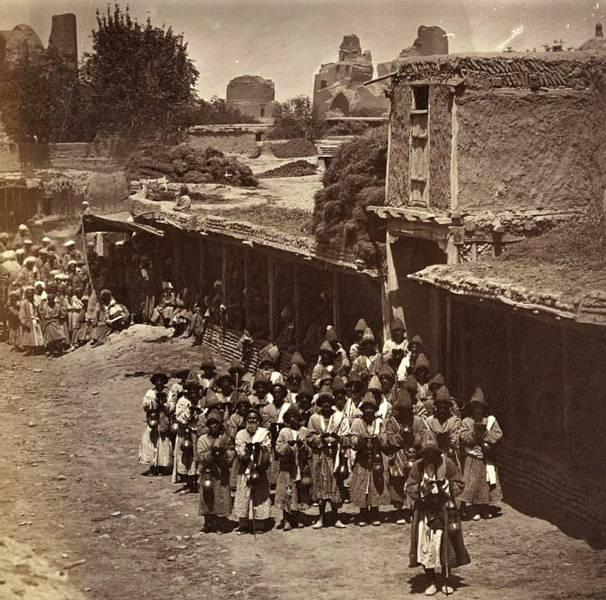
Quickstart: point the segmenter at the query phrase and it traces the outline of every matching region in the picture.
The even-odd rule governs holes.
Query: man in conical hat
[[[448,576],[452,568],[468,564],[470,559],[464,544],[458,512],[452,500],[464,490],[464,483],[458,466],[443,454],[434,433],[427,431],[424,436],[421,448],[421,458],[413,464],[405,486],[406,493],[414,503],[414,508],[411,531],[409,558],[409,567],[422,566],[427,580],[426,584],[425,595],[432,596],[436,594],[439,588],[445,595],[453,594],[454,590]]]
[[[314,395],[314,390],[313,385],[308,378],[304,378],[301,383],[295,397],[296,403],[301,412],[301,422],[303,426],[307,427],[312,412],[312,402]]]
[[[359,355],[359,345],[365,332],[368,328],[367,322],[361,317],[357,322],[354,329],[354,341],[350,347],[349,354],[349,359],[352,364]]]
[[[310,416],[308,427],[309,433],[307,440],[311,450],[311,468],[313,492],[313,499],[319,504],[319,518],[312,528],[319,529],[329,524],[325,514],[328,502],[334,514],[334,526],[338,528],[344,527],[338,515],[338,510],[343,501],[336,473],[338,466],[340,445],[347,445],[347,437],[349,433],[349,422],[343,413],[337,414],[333,408],[334,398],[331,388],[323,385],[317,397],[318,412]]]
[[[343,366],[337,357],[337,354],[329,341],[325,340],[320,346],[319,351],[319,358],[312,372],[312,379],[316,384],[324,372],[328,372],[332,377],[343,373]]]
[[[382,360],[381,354],[377,350],[377,343],[374,335],[371,329],[367,328],[364,333],[359,344],[358,350],[359,356],[354,360],[351,370],[356,372],[362,377],[374,374],[380,367]]]
[[[404,487],[412,466],[412,462],[418,458],[426,427],[423,419],[413,414],[412,400],[407,390],[400,388],[397,392],[392,414],[385,426],[384,443],[384,450],[388,456],[389,474],[389,489],[391,500],[397,511],[402,511],[402,517],[396,522],[400,525],[410,521],[409,509],[412,509],[412,505],[408,500]]]
[[[470,400],[470,416],[463,419],[459,433],[459,437],[464,465],[463,477],[465,482],[465,490],[459,498],[462,503],[469,505],[468,512],[475,521],[484,518],[489,518],[492,514],[489,505],[498,505],[502,499],[502,493],[497,469],[494,463],[494,447],[502,439],[503,433],[495,417],[491,414],[485,399],[482,389],[478,386]]]
[[[264,372],[258,370],[254,378],[253,389],[253,393],[248,397],[251,406],[256,407],[260,410],[261,407],[265,405],[274,402],[270,392],[271,382]]]
[[[288,396],[287,400],[291,403],[295,403],[295,397],[297,393],[302,380],[303,380],[303,374],[301,370],[297,364],[292,364],[288,373],[286,381],[286,385],[288,389]]]
[[[429,386],[430,374],[430,361],[422,352],[416,359],[412,374],[415,376],[418,385],[417,394],[417,400],[424,402],[430,398]]]
[[[335,354],[336,360],[342,365],[344,369],[348,370],[350,366],[347,353],[339,341],[339,337],[335,329],[332,325],[328,325],[326,329],[325,341],[329,343],[333,350]]]
[[[459,465],[458,449],[459,451],[459,436],[461,425],[461,419],[452,413],[453,401],[447,386],[442,386],[438,391],[434,400],[435,410],[433,415],[427,418],[426,423],[428,430],[435,434],[441,450]]]
[[[370,523],[375,526],[381,525],[378,507],[391,504],[388,487],[387,456],[383,453],[384,420],[376,416],[378,405],[374,395],[369,390],[363,399],[360,407],[362,416],[354,420],[351,426],[351,446],[357,451],[350,484],[350,492],[352,503],[360,509],[358,526],[363,527]]]

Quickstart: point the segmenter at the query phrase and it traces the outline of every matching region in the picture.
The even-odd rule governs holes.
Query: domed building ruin
[[[226,93],[226,101],[228,105],[241,111],[242,114],[264,122],[273,122],[273,112],[276,105],[275,98],[275,87],[273,81],[258,76],[250,75],[242,75],[233,79],[228,83]]]

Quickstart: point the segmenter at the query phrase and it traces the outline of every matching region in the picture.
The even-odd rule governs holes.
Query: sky
[[[131,14],[143,22],[149,16],[155,25],[169,24],[175,31],[184,35],[190,54],[200,72],[198,88],[200,97],[225,96],[226,83],[233,77],[244,74],[258,75],[274,80],[277,99],[281,101],[300,94],[312,95],[313,75],[322,63],[335,61],[343,34],[358,34],[363,50],[371,50],[374,63],[390,61],[403,49],[412,45],[419,25],[439,25],[448,33],[451,52],[496,52],[514,35],[510,43],[515,50],[542,49],[542,44],[562,38],[565,46],[577,46],[594,35],[595,22],[606,21],[606,0],[129,0]],[[106,0],[0,0],[0,30],[11,29],[18,24],[27,23],[35,29],[46,47],[53,14],[72,12],[77,16],[79,54],[90,49],[90,33],[95,25],[95,10],[106,10]]]

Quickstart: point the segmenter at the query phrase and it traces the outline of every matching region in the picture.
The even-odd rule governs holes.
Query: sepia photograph
[[[0,600],[411,600],[430,597],[470,600],[606,600],[606,36],[606,0],[0,0]]]

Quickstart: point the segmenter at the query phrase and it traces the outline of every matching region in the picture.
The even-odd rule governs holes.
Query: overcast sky
[[[516,50],[541,49],[543,43],[563,38],[566,46],[576,46],[593,36],[595,22],[606,19],[606,0],[188,0],[129,0],[130,12],[141,20],[151,17],[153,23],[171,25],[176,32],[183,33],[190,49],[190,54],[200,72],[199,89],[201,97],[224,96],[227,82],[239,74],[254,74],[269,78],[275,82],[277,99],[281,100],[300,94],[311,95],[314,74],[321,63],[335,61],[343,34],[357,33],[364,49],[371,50],[375,64],[393,59],[401,49],[412,45],[418,25],[439,25],[449,33],[451,52],[498,51],[515,30],[519,32],[511,43]],[[90,48],[90,32],[95,25],[95,9],[104,10],[108,3],[101,0],[0,0],[0,29],[12,29],[16,24],[29,23],[47,45],[51,15],[73,11],[77,16],[80,54]]]

